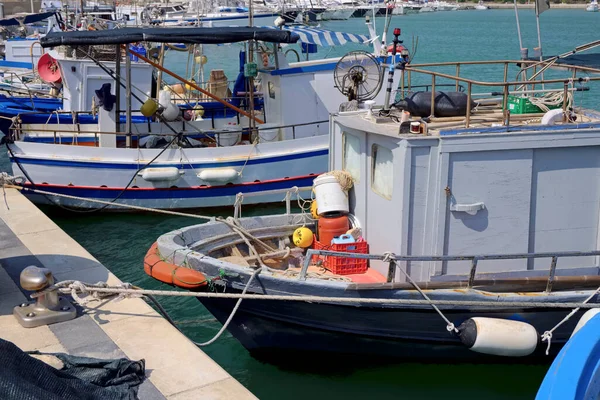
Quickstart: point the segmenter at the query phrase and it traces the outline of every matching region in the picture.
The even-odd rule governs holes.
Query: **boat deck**
[[[496,134],[557,131],[576,128],[580,129],[593,128],[600,128],[600,113],[592,110],[579,108],[574,110],[570,121],[558,121],[551,125],[544,125],[540,122],[545,113],[511,115],[510,125],[503,124],[504,116],[501,108],[488,106],[472,112],[468,126],[465,126],[466,117],[444,117],[413,118],[401,124],[399,120],[400,115],[393,111],[391,117],[385,116],[380,116],[378,110],[373,110],[373,115],[369,117],[366,111],[340,112],[336,118],[351,119],[354,127],[359,130],[374,132],[391,137],[422,138],[471,134]],[[409,132],[411,122],[420,122],[420,134],[415,134]]]
[[[111,284],[119,284],[119,280],[16,190],[6,188],[6,194],[0,202],[0,326],[0,338],[10,341],[25,351],[38,350],[44,353],[62,352],[74,355],[102,358],[114,358],[127,357],[133,360],[145,359],[147,379],[141,385],[137,396],[142,399],[185,399],[196,398],[227,399],[248,399],[256,397],[150,307],[146,302],[139,298],[128,298],[121,301],[94,302],[84,309],[79,308],[78,316],[70,321],[32,328],[23,328],[12,315],[14,306],[28,301],[28,292],[21,290],[18,284],[20,272],[27,266],[33,265],[50,269],[56,280],[74,279],[89,282],[105,281]]]

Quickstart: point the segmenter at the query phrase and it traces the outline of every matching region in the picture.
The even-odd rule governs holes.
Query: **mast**
[[[537,33],[538,40],[539,62],[543,61],[543,55],[541,39],[540,27],[540,23],[539,18],[540,14],[550,8],[549,0],[535,0],[536,19]],[[543,71],[541,75],[543,81],[544,77]],[[544,84],[542,84],[542,88],[544,88]]]
[[[252,135],[256,126],[254,116],[254,76],[250,75],[248,81],[249,89],[248,87],[249,97],[249,105],[250,109],[249,112],[251,117],[250,120],[250,131]],[[254,60],[254,55],[253,53],[254,41],[249,39],[248,44],[248,64],[253,64]],[[253,3],[251,0],[249,3],[249,26],[252,27],[253,25]]]

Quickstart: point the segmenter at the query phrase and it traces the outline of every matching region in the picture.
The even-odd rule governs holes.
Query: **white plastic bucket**
[[[313,181],[313,187],[315,194],[315,199],[317,203],[317,214],[322,215],[333,212],[339,212],[348,213],[349,211],[348,197],[335,177],[331,175],[320,175]]]

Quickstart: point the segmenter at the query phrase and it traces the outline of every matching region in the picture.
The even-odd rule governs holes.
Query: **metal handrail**
[[[391,282],[394,275],[397,261],[405,261],[409,262],[416,261],[460,261],[471,260],[471,267],[467,287],[471,288],[475,279],[477,265],[480,260],[532,259],[539,258],[551,258],[551,261],[546,290],[547,293],[551,292],[555,276],[558,257],[569,257],[600,256],[600,251],[589,251],[585,252],[581,251],[561,252],[500,254],[482,255],[466,255],[456,256],[452,255],[432,256],[416,256],[388,254],[384,255],[352,253],[327,250],[308,249],[302,268],[299,275],[299,280],[305,280],[307,272],[313,256],[317,255],[326,256],[333,256],[357,259],[377,260],[381,261],[386,260],[390,260],[388,271],[388,282]]]
[[[294,192],[298,197],[300,192],[312,190],[312,186],[302,187],[293,186],[293,187],[286,189],[274,189],[265,191],[244,193],[242,192],[237,193],[234,205],[234,214],[233,218],[237,220],[241,217],[241,208],[243,201],[244,197],[252,197],[264,195],[281,193],[285,193],[284,201],[286,202],[286,215],[291,215],[291,196]]]
[[[53,133],[56,138],[56,133],[76,133],[80,135],[83,134],[93,134],[94,136],[102,134],[109,135],[126,135],[126,132],[114,132],[92,131],[71,130],[51,129],[32,129],[26,130],[17,126],[16,127],[14,122],[8,130],[16,131],[18,135],[23,134],[29,131],[47,133]],[[315,125],[330,122],[327,120],[322,120],[320,121],[316,121],[304,123],[283,125],[271,127],[264,127],[260,126],[253,129],[256,131],[280,129],[292,128],[293,132],[293,136],[295,139],[295,128],[304,126]],[[207,130],[199,132],[189,132],[183,133],[183,136],[192,136],[200,134],[209,135],[216,135],[236,133],[244,133],[251,129],[247,127],[239,130],[223,130],[219,131]],[[137,137],[144,136],[152,136],[171,137],[176,135],[173,133],[156,133],[149,132],[145,133],[136,133],[131,135]],[[18,122],[16,125],[20,125]]]
[[[575,74],[577,70],[590,71],[600,73],[600,70],[573,66],[568,66],[568,68],[573,69],[573,74],[570,78],[552,79],[535,79],[541,72],[554,64],[556,60],[552,60],[545,62],[524,60],[520,61],[508,60],[494,61],[449,62],[406,65],[402,71],[401,87],[402,95],[404,95],[405,87],[405,71],[408,78],[408,91],[410,92],[412,88],[412,73],[416,73],[431,76],[431,105],[430,116],[435,118],[435,96],[436,78],[443,78],[455,81],[456,87],[458,91],[459,82],[467,84],[467,104],[470,104],[473,95],[472,90],[472,85],[476,85],[486,87],[502,87],[503,91],[502,95],[503,125],[510,125],[509,114],[507,110],[509,91],[510,86],[518,87],[521,89],[531,85],[534,90],[536,84],[545,84],[562,83],[565,96],[565,100],[563,103],[563,111],[566,111],[566,96],[568,91],[568,84],[576,82]],[[460,70],[460,65],[482,65],[485,64],[504,64],[504,80],[501,82],[489,82],[472,79],[459,76]],[[534,65],[534,72],[538,65],[544,66],[528,80],[524,80],[508,81],[508,67],[510,63],[522,63]],[[422,66],[428,67],[451,66],[456,66],[456,75],[417,68]],[[465,118],[465,128],[468,128],[471,120],[471,108],[467,107]],[[598,77],[586,77],[585,81],[600,81],[600,76]],[[522,74],[517,74],[517,80]]]

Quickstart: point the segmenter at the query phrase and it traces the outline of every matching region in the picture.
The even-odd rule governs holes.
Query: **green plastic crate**
[[[511,114],[521,114],[540,113],[544,112],[539,107],[531,103],[529,99],[526,97],[515,96],[509,95],[507,99],[507,107]],[[548,107],[551,109],[560,108],[563,106],[562,105]]]

